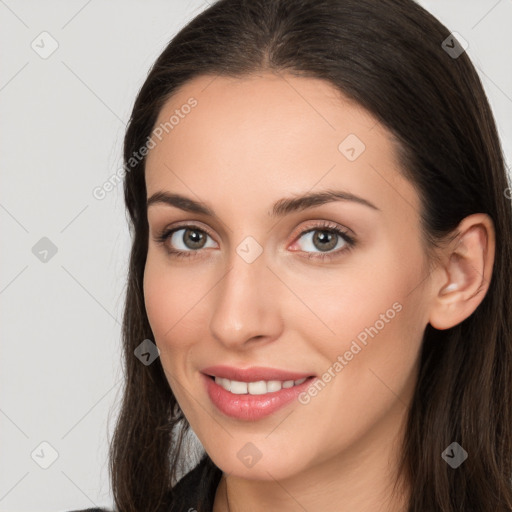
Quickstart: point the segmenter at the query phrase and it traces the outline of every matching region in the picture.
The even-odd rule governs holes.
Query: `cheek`
[[[144,298],[147,317],[153,333],[155,342],[160,351],[160,360],[169,384],[174,395],[188,417],[193,418],[196,412],[191,404],[189,394],[184,390],[188,388],[186,371],[186,359],[192,345],[205,336],[200,336],[198,331],[202,323],[193,320],[202,306],[201,298],[205,293],[204,287],[198,288],[198,281],[186,270],[174,268],[160,255],[152,254],[149,250],[144,274],[143,285]]]
[[[143,287],[145,306],[149,322],[155,338],[155,342],[162,352],[162,358],[165,364],[166,359],[175,363],[181,351],[189,348],[193,344],[204,338],[204,322],[198,320],[207,316],[208,292],[214,286],[215,282],[205,269],[201,269],[197,266],[175,265],[166,260],[166,256],[150,249],[144,273]]]
[[[287,279],[294,283],[294,292],[305,303],[312,314],[306,315],[312,319],[308,339],[322,341],[317,348],[323,347],[332,355],[345,347],[349,347],[351,340],[358,337],[362,341],[369,337],[367,329],[375,325],[378,331],[389,330],[389,325],[397,322],[397,318],[404,315],[398,312],[413,296],[408,294],[420,283],[422,260],[421,253],[415,248],[410,248],[407,254],[402,253],[405,249],[396,244],[384,240],[373,244],[372,249],[355,252],[341,265],[335,267],[298,272],[296,268]],[[409,265],[404,265],[404,261],[409,261]],[[302,326],[307,325],[304,319]]]
[[[189,281],[187,286],[182,273],[175,271],[168,265],[161,261],[162,256],[152,256],[150,250],[145,268],[143,286],[145,306],[149,322],[153,332],[157,345],[161,345],[168,349],[172,347],[170,341],[176,339],[175,334],[180,327],[180,319],[186,315],[189,301],[188,297],[193,294],[193,281]]]
[[[384,424],[386,417],[395,417],[404,411],[415,385],[418,358],[424,327],[421,320],[421,296],[420,292],[409,293],[417,283],[417,274],[384,265],[387,271],[369,276],[355,273],[359,279],[351,280],[346,294],[334,288],[330,297],[336,298],[336,304],[331,304],[324,296],[322,304],[317,303],[325,321],[336,334],[327,336],[310,334],[310,350],[321,353],[325,362],[318,377],[321,381],[316,392],[310,387],[311,395],[303,397],[304,407],[301,411],[302,427],[305,431],[318,431],[318,414],[323,416],[322,423],[325,427],[323,435],[315,438],[312,449],[326,457],[334,450],[343,450],[355,443],[373,429],[375,425]],[[325,450],[326,443],[330,448]]]
[[[164,334],[175,324],[176,300],[175,285],[167,273],[149,253],[145,268],[143,284],[144,300],[148,319],[157,342],[162,341]]]
[[[425,326],[423,319],[425,309],[421,284],[423,277],[424,261],[420,246],[408,247],[395,243],[377,244],[378,249],[359,254],[353,263],[339,271],[326,274],[316,281],[312,289],[310,279],[304,279],[298,292],[305,294],[309,283],[308,305],[321,319],[325,328],[310,329],[302,334],[312,341],[310,348],[321,354],[326,363],[325,370],[340,377],[331,380],[336,381],[333,387],[343,391],[346,401],[348,396],[365,398],[371,402],[383,400],[379,388],[385,395],[387,385],[392,389],[406,387],[406,381],[416,362]]]

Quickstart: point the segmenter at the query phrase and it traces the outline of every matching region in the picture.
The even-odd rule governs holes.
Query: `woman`
[[[410,511],[512,511],[511,379],[512,375],[512,218],[504,163],[493,116],[479,79],[460,41],[425,10],[409,0],[220,0],[201,13],[176,35],[156,61],[138,95],[125,138],[125,196],[133,237],[123,329],[126,382],[123,402],[112,445],[110,465],[116,508],[121,511]],[[205,450],[200,463],[177,483],[186,466],[185,434],[192,428]]]

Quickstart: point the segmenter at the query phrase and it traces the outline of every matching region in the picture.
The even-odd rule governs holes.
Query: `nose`
[[[279,289],[280,281],[267,266],[263,253],[255,261],[248,263],[234,251],[230,266],[216,287],[212,291],[213,311],[210,323],[210,331],[214,339],[229,349],[243,349],[271,342],[279,337],[282,329],[282,319],[279,301]]]

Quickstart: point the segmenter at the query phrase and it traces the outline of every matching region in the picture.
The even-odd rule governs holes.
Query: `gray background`
[[[112,505],[107,465],[108,443],[117,414],[121,388],[120,328],[129,246],[121,184],[100,201],[91,194],[122,167],[121,142],[134,98],[149,68],[174,33],[208,4],[204,0],[45,1],[0,0],[0,160],[1,164],[0,221],[2,263],[0,267],[1,348],[0,367],[0,511],[55,511]],[[495,113],[508,163],[512,160],[512,0],[424,0],[420,3],[469,42],[468,52],[478,70]],[[44,262],[31,249],[45,236],[58,250]],[[38,36],[46,30],[59,46],[46,60],[30,46],[34,40],[39,52],[51,50],[50,36]],[[52,449],[41,442],[49,443],[58,456],[46,470],[39,466],[52,462]]]

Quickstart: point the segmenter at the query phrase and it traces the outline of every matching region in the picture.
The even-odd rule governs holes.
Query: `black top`
[[[199,512],[212,512],[214,500],[218,485],[222,476],[222,471],[217,467],[206,453],[204,453],[199,463],[180,480],[173,488],[174,502],[169,512],[188,512],[191,508],[195,509]],[[204,507],[200,507],[200,503],[204,503]]]
[[[195,509],[199,512],[212,512],[213,506],[216,491],[222,475],[222,471],[217,467],[206,453],[205,453],[197,465],[179,480],[172,490],[174,498],[172,507],[164,512],[188,512]],[[103,508],[90,508],[69,512],[111,512],[110,510]],[[200,507],[202,501],[206,506]],[[171,501],[169,493],[169,502]]]

